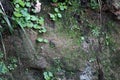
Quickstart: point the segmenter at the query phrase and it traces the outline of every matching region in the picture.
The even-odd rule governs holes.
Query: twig
[[[2,36],[1,32],[0,31],[0,36],[3,49],[5,56],[5,61],[7,57],[6,55],[7,55],[5,47]]]

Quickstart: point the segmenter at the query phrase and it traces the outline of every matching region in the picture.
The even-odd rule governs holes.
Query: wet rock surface
[[[22,30],[15,30],[13,35],[10,35],[6,36],[3,38],[5,47],[6,49],[6,57],[15,56],[17,56],[19,59],[19,63],[18,63],[20,70],[21,73],[24,74],[24,71],[26,68],[32,68],[36,70],[43,70],[48,67],[48,63],[47,63],[46,59],[36,52],[35,47],[36,43],[37,33],[32,30],[28,29],[30,30],[26,30],[26,34],[27,33],[26,35]],[[37,80],[35,79],[31,76],[32,75],[28,73],[29,74],[25,75],[24,76],[25,79],[21,79],[21,77],[20,80]],[[18,75],[20,76],[20,74],[14,71],[13,74],[15,74],[14,76],[16,77]],[[3,49],[2,47],[2,43],[0,46],[1,50]],[[27,37],[30,37],[28,41]],[[30,39],[30,43],[29,41]],[[23,72],[21,72],[22,70]],[[42,74],[41,72],[40,74]],[[25,77],[26,75],[26,79]],[[19,72],[19,69],[18,70]],[[22,75],[21,76],[22,78]]]

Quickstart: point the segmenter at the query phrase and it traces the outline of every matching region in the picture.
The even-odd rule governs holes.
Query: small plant
[[[50,18],[54,21],[56,21],[58,19],[62,18],[62,13],[61,15],[60,11],[63,11],[67,9],[67,5],[66,2],[61,3],[63,2],[58,2],[58,6],[54,8],[54,13],[49,13]]]
[[[8,71],[7,67],[3,61],[0,61],[0,74],[4,74],[8,72]]]
[[[99,5],[97,1],[95,0],[90,0],[90,4],[89,4],[91,9],[95,10],[99,8]]]
[[[46,28],[45,27],[41,27],[39,30],[39,33],[43,33],[47,32]]]
[[[115,47],[113,40],[113,39],[110,35],[106,35],[105,38],[105,45],[111,47],[114,45]]]
[[[66,3],[59,3],[58,6],[61,11],[63,11],[67,9]]]
[[[30,0],[25,1],[21,0],[16,0],[18,1],[14,0],[13,2],[15,6],[15,10],[13,15],[13,19],[17,22],[18,22],[18,23],[20,26],[21,27],[23,28],[21,29],[26,28],[31,28],[37,30],[39,34],[42,34],[48,31],[46,29],[44,26],[44,19],[45,18],[36,16],[34,12],[34,9],[31,9],[31,5]],[[43,42],[47,43],[47,40],[46,39],[38,38],[37,41],[39,42]],[[31,15],[30,8],[33,12],[32,13],[34,13],[34,15],[32,14]]]
[[[4,55],[1,51],[0,54],[0,60],[3,59]]]
[[[54,57],[54,65],[56,69],[57,72],[63,71],[61,67],[62,67],[62,63],[60,59],[56,57],[55,59]]]
[[[1,52],[0,53],[0,74],[4,74],[8,72],[7,66],[5,64],[3,60],[3,56],[5,55]]]
[[[58,8],[54,8],[55,13],[54,14],[50,13],[49,14],[50,18],[54,21],[55,21],[60,18],[62,18],[62,14],[61,14],[59,9]]]
[[[89,27],[93,36],[98,37],[100,34],[100,27],[95,24],[89,23],[88,24],[88,29]]]
[[[16,67],[17,69],[17,62],[18,62],[16,58],[15,57],[11,57],[10,59],[9,57],[10,64],[7,66],[10,71],[15,69]]]
[[[97,37],[100,35],[100,29],[98,27],[94,27],[96,28],[92,29],[92,34]]]
[[[44,43],[48,43],[48,40],[46,39],[41,38],[37,38],[37,42]]]
[[[45,80],[53,80],[53,73],[49,71],[47,72],[45,72],[43,73],[44,77]]]

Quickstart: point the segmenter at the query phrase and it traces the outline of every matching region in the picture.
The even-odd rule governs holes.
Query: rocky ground
[[[69,12],[73,10],[69,9],[64,13],[63,13],[66,17],[63,16],[64,18],[55,23],[50,20],[48,16],[45,19],[46,23],[45,24],[47,31],[48,32],[40,36],[48,40],[48,43],[36,43],[36,38],[41,35],[38,35],[34,30],[30,29],[25,29],[26,33],[23,31],[19,29],[15,30],[14,34],[13,35],[9,35],[5,32],[3,39],[7,54],[6,57],[14,56],[16,57],[17,55],[18,63],[17,62],[18,68],[4,76],[10,79],[8,80],[44,80],[43,77],[43,72],[48,71],[54,73],[54,77],[58,80],[89,80],[102,80],[104,79],[99,79],[99,77],[110,77],[110,79],[105,79],[108,80],[119,80],[119,67],[117,63],[118,61],[119,63],[119,46],[120,42],[119,41],[120,38],[119,33],[120,35],[119,28],[119,15],[120,17],[119,10],[119,0],[116,0],[112,1],[106,0],[106,1],[102,6],[101,4],[102,10],[102,12],[99,12],[99,10],[95,11],[88,8],[83,8],[84,14],[73,13]],[[82,19],[85,19],[89,21],[94,24],[100,25],[99,21],[100,17],[101,14],[103,16],[101,16],[103,28],[102,32],[108,32],[109,34],[109,31],[114,43],[114,46],[113,44],[108,47],[104,46],[104,43],[107,40],[104,40],[104,36],[97,38],[89,33],[89,29],[85,27],[87,23]],[[79,31],[81,31],[82,37],[79,33],[69,32],[70,29],[66,29],[66,27],[71,28],[71,25],[74,29],[74,25],[76,25],[83,29]],[[43,14],[47,12],[46,10],[47,8],[49,12],[49,6],[46,6],[46,2],[45,5],[43,0],[43,6],[45,6],[43,9],[44,12],[39,13]],[[0,46],[0,50],[3,50],[2,45],[1,43]],[[112,75],[116,78],[115,79],[111,79],[111,75]],[[115,51],[111,52],[110,49],[112,49],[115,48]],[[74,20],[75,20],[79,23],[76,24]],[[76,34],[80,35],[81,37],[76,36]],[[107,69],[110,74],[106,73]],[[99,44],[99,40],[103,43]],[[115,24],[111,27],[109,27],[113,24],[111,23]],[[97,53],[97,58],[95,54],[95,53]],[[69,26],[67,25],[70,24]],[[102,62],[105,61],[107,62]],[[110,65],[112,64],[113,66]]]

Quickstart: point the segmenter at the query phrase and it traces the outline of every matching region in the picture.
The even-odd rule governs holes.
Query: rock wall
[[[19,30],[15,30],[13,35],[4,34],[4,35],[3,39],[7,55],[6,53],[7,60],[10,56],[18,57],[16,58],[19,59],[18,62],[18,68],[21,68],[19,69],[18,70],[13,72],[15,80],[18,78],[20,80],[35,80],[33,79],[24,79],[24,78],[29,76],[32,75],[31,76],[32,78],[33,71],[35,72],[37,71],[37,72],[41,73],[42,76],[42,70],[44,70],[48,65],[48,64],[45,58],[40,55],[40,54],[36,52],[35,47],[36,43],[37,33],[35,32],[31,29],[27,29],[25,34],[22,30],[18,29]],[[31,70],[33,70],[32,72],[28,73],[30,72],[27,73],[28,74],[30,74],[30,75],[23,76],[23,74],[27,74],[23,71],[28,68],[29,68]],[[0,44],[0,50],[2,50],[3,52],[2,44]],[[18,74],[19,70],[22,74],[19,73]],[[27,38],[28,37],[30,38]]]

